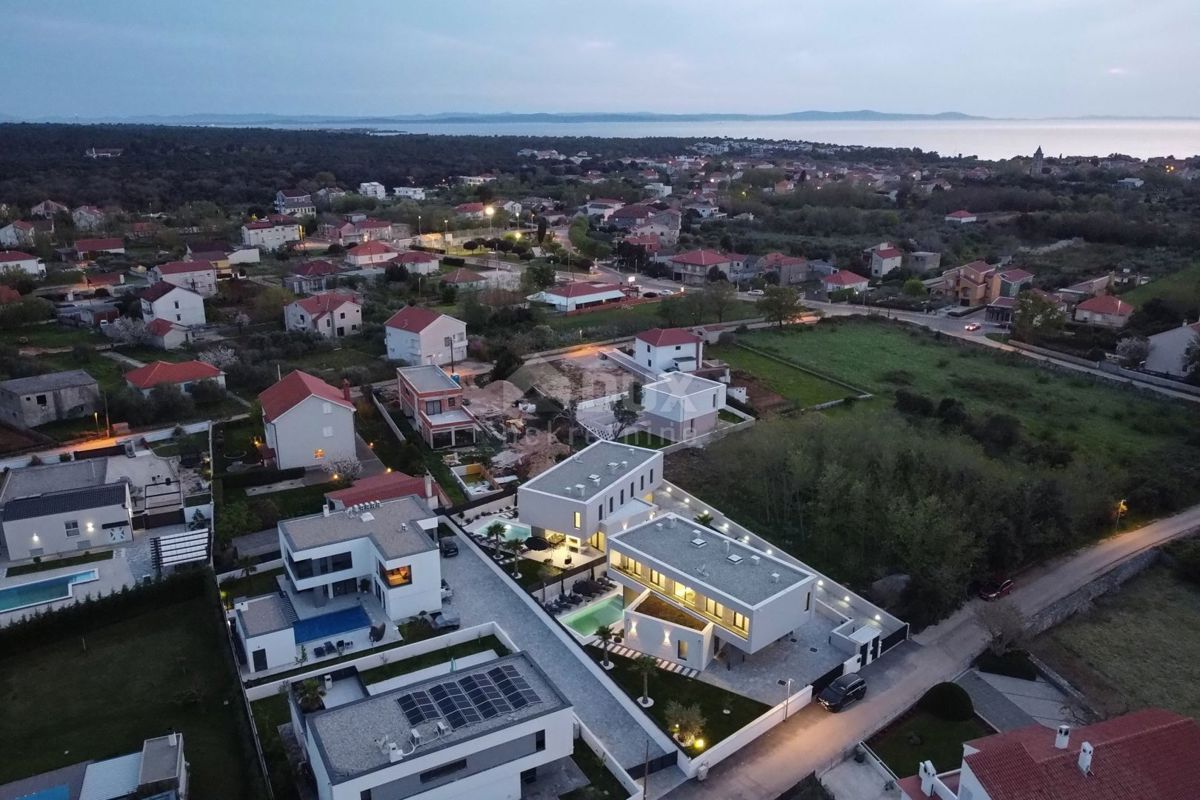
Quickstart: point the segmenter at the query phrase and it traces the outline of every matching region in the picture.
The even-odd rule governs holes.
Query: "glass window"
[[[578,530],[582,528],[582,523],[581,512],[575,511],[573,515],[573,524],[575,529]]]
[[[323,438],[329,438],[333,437],[333,426],[327,426],[323,428]]]
[[[47,396],[43,394],[44,395],[36,395],[36,404],[40,406],[47,406]]]
[[[317,448],[319,449],[315,449],[313,454],[315,459],[323,459],[325,456],[325,450],[321,448]]]
[[[688,591],[688,587],[678,581],[675,581],[674,586],[674,593],[675,597],[681,599],[685,598]]]
[[[412,571],[410,565],[404,565],[391,569],[387,569],[380,565],[379,571],[380,577],[386,586],[393,588],[408,585],[412,583]]]
[[[535,750],[539,752],[545,750],[546,744],[546,734],[544,730],[538,730],[535,735]]]
[[[650,574],[650,581],[653,585],[661,587],[664,582],[664,576],[659,572],[657,570],[651,569]]]
[[[65,532],[66,536],[70,537],[79,535],[79,524],[77,520],[68,520],[64,522]]]
[[[427,783],[442,779],[467,768],[467,762],[464,758],[421,773],[419,777],[421,783]]]
[[[324,414],[328,414],[332,413],[332,406],[330,402],[325,402],[322,406],[322,411]]]
[[[722,604],[712,599],[706,597],[704,601],[704,611],[715,618],[724,618],[724,608]]]
[[[631,570],[634,575],[640,577],[643,573],[643,567],[641,563],[635,560],[630,559]]]
[[[735,611],[733,615],[733,623],[734,627],[744,631],[748,631],[748,621],[744,614]]]

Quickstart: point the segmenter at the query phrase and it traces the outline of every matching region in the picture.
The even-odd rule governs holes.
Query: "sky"
[[[86,118],[204,113],[379,115],[454,112],[568,112],[613,111],[776,113],[812,109],[930,113],[956,111],[992,117],[1121,116],[1200,116],[1200,3],[1196,0],[687,0],[514,0],[504,3],[469,0],[285,0],[5,0],[0,36],[0,114],[27,119],[58,116]]]

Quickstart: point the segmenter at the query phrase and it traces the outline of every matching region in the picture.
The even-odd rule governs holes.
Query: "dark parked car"
[[[863,698],[866,693],[866,681],[856,674],[847,674],[839,677],[829,684],[818,696],[818,701],[823,707],[832,712],[837,712],[842,710],[852,703]]]
[[[450,611],[439,611],[434,612],[429,615],[431,627],[436,631],[440,632],[456,630],[460,627],[461,623],[460,617],[454,612]]]
[[[1002,598],[1008,595],[1014,587],[1014,582],[1010,579],[1003,579],[983,584],[979,590],[978,596],[985,601],[990,601]]]
[[[453,557],[459,555],[459,549],[457,544],[452,538],[446,537],[448,538],[441,538],[439,544],[442,557]]]

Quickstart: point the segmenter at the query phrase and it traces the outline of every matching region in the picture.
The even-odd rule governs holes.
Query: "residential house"
[[[214,297],[217,292],[217,270],[210,261],[174,261],[152,267],[148,272],[148,278],[152,286],[158,283],[163,282],[186,289],[203,297]]]
[[[1100,295],[1087,299],[1075,306],[1073,318],[1077,322],[1111,328],[1121,328],[1125,326],[1134,310],[1132,305],[1112,295]]]
[[[403,411],[427,445],[433,449],[476,444],[478,426],[476,420],[464,405],[462,386],[439,366],[429,364],[397,368],[398,397]]]
[[[940,267],[941,254],[938,252],[918,251],[909,254],[909,267],[915,273],[921,275],[926,274]]]
[[[439,365],[461,361],[466,358],[467,345],[466,324],[450,316],[419,306],[406,306],[395,313],[385,323],[385,339],[388,359],[412,365],[432,364]]]
[[[992,300],[985,308],[985,321],[992,324],[1007,326],[1011,324],[1018,302],[1018,297],[1000,296]]]
[[[9,247],[30,247],[34,245],[37,231],[35,225],[30,221],[18,220],[0,228],[0,246]]]
[[[400,199],[404,199],[416,201],[424,201],[426,198],[426,189],[419,187],[393,187],[393,196]]]
[[[311,294],[323,291],[335,285],[340,269],[332,263],[326,260],[313,260],[295,267],[283,280],[285,287],[297,294]]]
[[[671,258],[669,263],[672,270],[672,278],[686,284],[693,285],[702,285],[707,282],[707,277],[710,270],[715,267],[727,276],[732,267],[730,256],[712,250],[700,249],[677,254]]]
[[[1162,709],[1147,708],[1073,730],[1065,724],[1055,730],[1036,724],[964,742],[960,768],[939,774],[931,761],[920,762],[917,774],[899,781],[900,800],[1033,800],[1161,800],[1200,797],[1200,727],[1194,719]]]
[[[692,215],[696,217],[702,221],[719,219],[725,216],[716,203],[710,200],[699,200],[686,203],[683,206],[684,213]]]
[[[1144,180],[1136,177],[1125,177],[1116,181],[1116,187],[1120,189],[1138,189],[1144,187]]]
[[[527,298],[531,301],[549,304],[557,311],[570,312],[620,302],[627,297],[620,286],[611,283],[579,281],[552,286]]]
[[[147,337],[147,344],[160,350],[176,350],[191,340],[190,331],[183,326],[165,319],[160,318],[151,321],[144,326]]]
[[[313,193],[313,204],[317,210],[330,210],[338,200],[340,200],[349,194],[347,191],[338,187],[324,187]]]
[[[831,274],[822,277],[821,281],[824,291],[829,294],[836,292],[848,290],[855,293],[866,291],[869,286],[869,279],[848,270],[839,270]]]
[[[19,428],[31,428],[57,421],[84,417],[99,409],[100,393],[97,381],[84,370],[69,370],[6,380],[0,383],[0,416],[6,424]]]
[[[530,526],[533,534],[544,538],[551,534],[563,534],[569,551],[579,552],[584,544],[601,551],[605,550],[606,538],[623,525],[648,519],[654,508],[651,495],[663,482],[663,456],[661,452],[608,440],[599,440],[539,474],[518,487],[518,503],[521,521]]]
[[[356,459],[357,455],[354,421],[355,406],[351,400],[348,383],[341,391],[315,377],[297,370],[290,373],[260,394],[259,400],[263,410],[265,450],[263,455],[281,470],[299,467],[318,467],[344,459]]]
[[[100,209],[94,206],[88,205],[81,205],[71,211],[71,216],[76,229],[84,231],[91,231],[96,230],[104,226],[106,219],[105,213]]]
[[[1189,347],[1200,347],[1200,321],[1189,324],[1185,323],[1178,327],[1149,337],[1150,349],[1144,367],[1148,371],[1180,378],[1187,377],[1184,358]]]
[[[643,188],[652,198],[661,199],[668,197],[672,194],[673,189],[671,185],[662,183],[661,181],[653,181],[646,184]]]
[[[142,292],[140,296],[142,319],[148,323],[156,319],[163,319],[187,327],[207,324],[203,298],[198,294],[165,281],[160,281]]]
[[[641,204],[624,205],[612,211],[607,218],[607,223],[622,231],[630,230],[645,223],[652,217],[658,214],[659,210],[652,206]]]
[[[383,184],[376,182],[361,182],[358,188],[358,194],[375,199],[379,201],[384,201],[387,197],[387,191]]]
[[[662,245],[673,246],[677,244],[681,228],[681,216],[677,210],[669,209],[654,214],[642,222],[629,229],[629,234],[641,236],[655,236]]]
[[[258,247],[270,251],[274,251],[284,247],[290,243],[300,241],[304,232],[301,225],[296,219],[289,216],[272,216],[271,218],[252,221],[244,223],[241,229],[241,237],[243,245],[250,247]]]
[[[73,309],[71,314],[64,314],[61,318],[66,319],[74,318],[82,326],[95,329],[104,327],[119,318],[121,314],[118,307],[110,303],[90,303],[86,305],[77,306]]]
[[[100,761],[84,761],[0,786],[0,798],[27,800],[129,800],[133,798],[152,798],[156,800],[187,800],[191,796],[189,786],[189,766],[184,755],[183,733],[172,732],[164,736],[145,740],[140,751]],[[94,158],[113,157],[102,155],[88,155]]]
[[[44,277],[46,272],[45,264],[37,257],[24,252],[4,250],[0,252],[0,272],[10,270],[20,270],[33,277]]]
[[[768,273],[773,272],[779,275],[779,286],[787,286],[802,284],[808,280],[810,276],[809,261],[803,257],[791,256],[778,252],[771,252],[757,259],[754,271],[758,273]],[[741,275],[736,279],[742,279]]]
[[[393,258],[396,252],[392,247],[382,241],[369,241],[354,247],[346,253],[345,261],[349,266],[361,269],[375,265],[381,265]]]
[[[143,240],[150,239],[158,235],[160,228],[159,224],[153,220],[133,222],[129,227],[128,235],[130,239],[139,240]]]
[[[456,182],[462,185],[474,187],[483,185],[492,182],[496,181],[496,176],[488,174],[486,175],[461,175],[455,177]]]
[[[299,217],[304,216],[312,216],[316,214],[316,206],[310,193],[297,189],[286,189],[277,191],[274,203],[275,211],[279,214]]]
[[[353,506],[369,503],[384,502],[410,496],[419,497],[432,509],[448,504],[439,487],[428,473],[423,476],[412,476],[396,471],[390,471],[358,479],[349,487],[325,493],[326,502],[331,511],[341,511]]]
[[[338,338],[359,333],[362,326],[362,304],[357,294],[335,290],[296,300],[284,307],[285,330],[313,332],[327,338]]]
[[[487,216],[486,211],[488,206],[481,202],[469,202],[455,206],[454,211],[456,215],[470,219],[477,220],[482,220]]]
[[[607,221],[614,212],[626,204],[622,201],[617,199],[607,198],[597,198],[587,202],[583,208],[584,214],[589,217],[598,217],[603,221]]]
[[[404,268],[409,274],[428,275],[438,273],[440,266],[440,258],[436,253],[413,250],[400,253],[393,257],[390,262]]]
[[[726,387],[723,383],[683,372],[670,372],[657,381],[648,383],[643,387],[642,402],[642,421],[650,433],[675,442],[688,440],[708,434],[716,428],[719,414],[726,406]]]
[[[944,218],[945,222],[962,225],[974,223],[978,220],[977,215],[966,210],[957,210],[948,214]]]
[[[101,148],[89,147],[85,152],[85,157],[93,159],[107,159],[120,157],[123,152],[123,148]]]
[[[701,337],[683,328],[654,328],[637,334],[634,341],[634,357],[639,366],[644,366],[656,374],[673,371],[692,371],[699,368],[703,359],[703,341]]]
[[[177,362],[154,361],[125,373],[126,383],[148,397],[155,387],[170,385],[177,386],[183,393],[190,393],[197,383],[207,380],[213,381],[224,389],[225,385],[225,373],[213,365],[197,360]]]
[[[903,259],[903,252],[891,245],[881,246],[870,249],[870,259],[869,264],[871,278],[881,278],[893,271],[901,268]]]
[[[993,277],[997,268],[980,259],[946,271],[942,275],[941,291],[947,296],[955,298],[959,306],[974,307],[986,304],[990,295]]]
[[[125,248],[123,240],[119,237],[109,237],[107,238],[86,238],[77,240],[73,247],[75,257],[80,260],[92,258],[102,254],[119,255],[125,254]]]
[[[347,247],[370,241],[390,241],[395,238],[394,227],[391,222],[370,218],[360,215],[349,215],[340,221],[322,223],[318,228],[318,235],[334,243]]]
[[[31,215],[45,219],[51,219],[60,214],[69,214],[69,209],[66,205],[47,199],[35,205],[31,208]]]
[[[471,291],[483,289],[488,285],[488,279],[483,275],[470,269],[458,268],[442,276],[440,280],[443,285],[451,286],[460,291]]]
[[[1033,288],[1034,275],[1023,269],[1014,268],[1002,270],[995,269],[990,276],[990,283],[987,298],[1016,298],[1023,291]]]
[[[0,523],[9,559],[17,561],[108,547],[131,540],[133,533],[133,508],[129,483],[122,481],[106,482],[107,459],[99,458],[27,467],[7,471],[0,494]]]
[[[464,665],[453,661],[431,668],[433,675],[375,694],[364,693],[357,675],[332,682],[332,692],[356,698],[341,704],[326,703],[323,711],[303,712],[293,690],[288,697],[292,728],[298,733],[304,760],[312,766],[318,800],[360,800],[364,798],[521,798],[529,782],[555,780],[574,750],[576,719],[574,709],[534,660],[521,651],[482,664]]]
[[[1061,289],[1056,292],[1068,306],[1072,306],[1085,299],[1098,295],[1110,293],[1114,282],[1114,275],[1110,273],[1085,280]]]

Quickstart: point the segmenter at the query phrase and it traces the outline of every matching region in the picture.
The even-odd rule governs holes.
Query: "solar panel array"
[[[454,729],[495,717],[540,701],[540,697],[515,667],[510,664],[502,664],[483,673],[469,675],[457,680],[439,683],[426,690],[416,690],[398,697],[398,702],[412,727],[425,722],[443,719]]]

